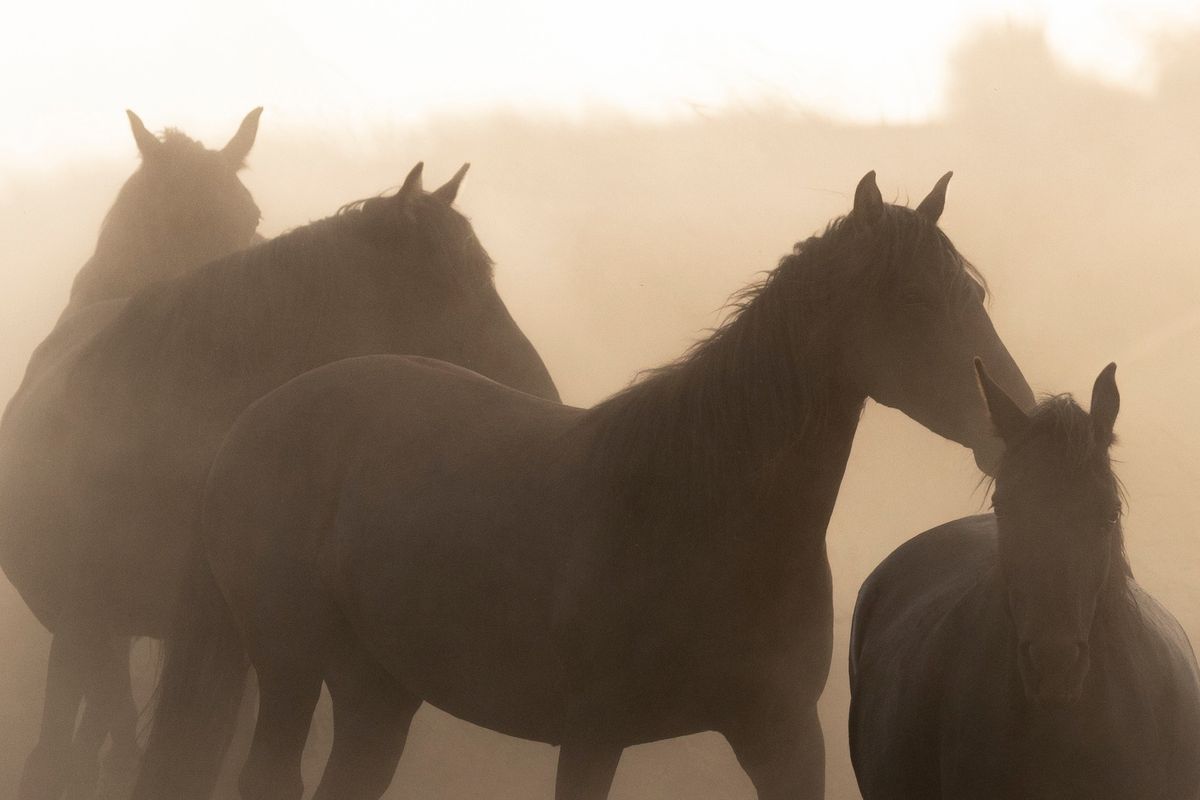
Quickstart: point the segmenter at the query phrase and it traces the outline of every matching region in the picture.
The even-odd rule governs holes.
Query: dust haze
[[[849,211],[856,180],[874,168],[886,199],[915,204],[945,170],[955,170],[941,226],[990,282],[992,320],[1035,391],[1072,391],[1086,403],[1092,378],[1105,363],[1116,360],[1122,397],[1117,468],[1131,498],[1125,530],[1138,581],[1174,612],[1195,642],[1200,635],[1200,495],[1195,491],[1200,433],[1194,410],[1200,389],[1200,237],[1194,195],[1200,188],[1200,33],[1162,46],[1159,83],[1149,95],[1118,89],[1072,73],[1053,59],[1037,29],[1010,28],[981,32],[955,57],[946,113],[936,123],[899,127],[840,124],[785,106],[702,111],[687,121],[654,124],[603,114],[572,123],[499,114],[438,119],[420,127],[379,129],[355,136],[336,130],[281,130],[271,117],[271,97],[244,181],[265,213],[261,233],[270,236],[397,184],[418,159],[435,185],[468,160],[473,166],[458,201],[496,262],[497,284],[514,317],[541,353],[567,403],[587,406],[627,384],[639,370],[671,360],[719,320],[725,299],[834,217]],[[846,744],[846,647],[855,593],[868,572],[899,543],[921,530],[987,506],[970,453],[892,411],[869,403],[829,531],[836,611],[833,670],[820,707],[827,740],[829,798],[858,798]],[[128,159],[76,163],[48,174],[36,165],[0,177],[0,238],[5,267],[0,272],[0,396],[12,396],[30,354],[64,306],[71,279],[91,253],[103,214],[136,164],[131,141]],[[460,723],[426,706],[418,715],[389,798],[519,798],[552,796],[555,750]],[[49,639],[7,582],[0,589],[0,795],[11,793],[36,735]],[[709,734],[628,749],[618,771],[612,798],[750,798],[753,790],[721,737]],[[312,728],[306,782],[313,787],[332,729],[326,709]],[[157,662],[149,645],[135,651],[135,678],[143,696],[149,692]],[[120,108],[113,108],[113,126],[125,125]]]

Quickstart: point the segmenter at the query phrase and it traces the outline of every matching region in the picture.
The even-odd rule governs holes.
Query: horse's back
[[[578,411],[503,386],[467,369],[444,362],[416,356],[376,355],[343,359],[302,374],[259,399],[239,416],[217,453],[210,473],[203,506],[210,554],[220,558],[224,548],[241,549],[245,539],[228,528],[242,528],[257,509],[273,509],[255,524],[276,528],[286,526],[290,516],[321,517],[311,506],[321,503],[343,515],[355,506],[356,498],[377,490],[390,493],[407,480],[419,483],[422,498],[442,490],[436,475],[450,480],[503,448],[500,443],[524,438],[526,453],[570,423]],[[286,514],[274,513],[277,508],[290,509]]]

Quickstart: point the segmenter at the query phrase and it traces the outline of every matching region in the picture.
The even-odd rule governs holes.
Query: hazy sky
[[[613,108],[649,116],[686,114],[736,103],[779,101],[862,121],[919,121],[939,112],[948,58],[974,28],[999,21],[1042,24],[1053,49],[1071,66],[1123,84],[1147,87],[1154,81],[1153,45],[1179,27],[1200,24],[1200,5],[1191,0],[1112,0],[1082,3],[1047,0],[908,0],[880,3],[749,0],[722,4],[610,0],[602,4],[539,0],[404,2],[373,0],[213,0],[185,5],[146,0],[9,4],[0,33],[0,114],[0,168],[31,166],[71,154],[120,154],[130,149],[121,109],[133,107],[155,128],[174,123],[213,143],[251,107],[264,103],[274,132],[315,125],[331,130],[360,128],[383,121],[405,122],[441,112],[497,108],[566,114]]]

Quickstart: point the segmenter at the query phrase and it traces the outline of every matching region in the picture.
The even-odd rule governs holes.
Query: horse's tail
[[[165,665],[157,688],[158,701],[147,746],[132,800],[205,800],[211,796],[236,724],[248,666],[233,619],[203,554],[195,551],[166,649]]]

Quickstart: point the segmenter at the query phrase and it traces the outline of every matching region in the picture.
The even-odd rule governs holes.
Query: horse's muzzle
[[[1090,664],[1087,642],[1024,641],[1020,645],[1019,668],[1027,698],[1041,706],[1049,707],[1071,705],[1079,699]]]

